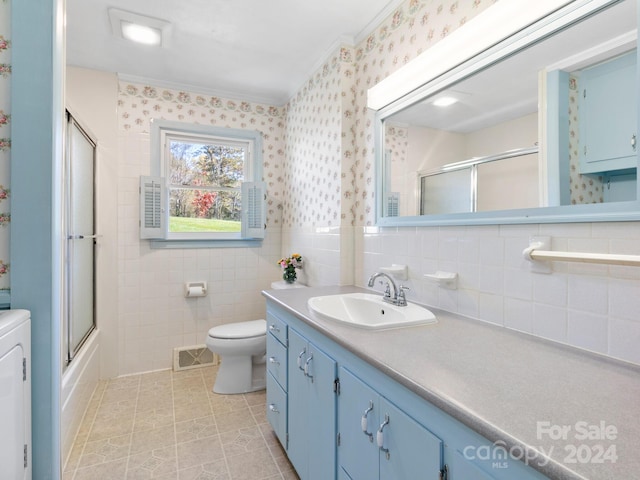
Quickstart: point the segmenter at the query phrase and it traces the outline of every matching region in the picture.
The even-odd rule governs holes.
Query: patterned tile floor
[[[209,367],[179,372],[163,371],[118,378],[100,383],[92,398],[64,471],[63,480],[112,480],[135,479],[192,480],[294,480],[298,478],[266,419],[264,391],[239,395],[217,395],[211,391],[217,367]]]

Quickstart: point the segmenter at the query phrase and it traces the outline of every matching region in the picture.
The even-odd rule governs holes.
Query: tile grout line
[[[227,473],[231,479],[231,471],[230,467],[224,447],[222,440],[222,436],[218,424],[215,413],[214,408],[211,403],[211,398],[209,395],[209,387],[204,375],[204,371],[201,369],[201,374],[205,390],[205,394],[207,395],[210,411],[216,425],[216,430],[218,438],[220,442],[220,446]]]
[[[176,479],[179,480],[180,476],[179,462],[178,455],[178,447],[176,422],[175,407],[175,398],[174,375],[175,372],[171,368],[170,372],[171,392],[171,409],[173,421],[174,443],[175,463],[176,475]]]
[[[127,459],[125,467],[124,478],[126,479],[128,475],[129,463],[130,463],[132,446],[133,442],[133,434],[135,429],[136,419],[139,400],[141,381],[141,373],[137,375],[138,382],[137,383],[136,398],[134,410],[133,420],[131,428],[129,445]]]
[[[85,449],[89,439],[94,427],[96,417],[102,406],[102,403],[109,381],[107,381],[106,384],[102,390],[97,401],[97,405],[94,412],[93,417],[90,422],[90,426],[88,430],[87,436],[83,443],[81,452],[78,457],[78,461],[73,470],[73,473],[70,480],[75,480],[79,467],[80,461],[84,455]],[[86,410],[80,423],[81,427],[86,419]],[[77,432],[74,441],[74,445],[77,438]],[[99,384],[99,382],[96,386],[96,390]],[[95,394],[95,388],[94,391]],[[93,394],[92,397],[93,400]],[[64,471],[63,474],[64,477]]]

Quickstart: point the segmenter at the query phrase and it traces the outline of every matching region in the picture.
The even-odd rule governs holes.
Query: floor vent
[[[174,348],[173,365],[173,370],[178,371],[207,366],[217,365],[219,362],[219,357],[212,352],[204,345],[196,345],[194,346]]]

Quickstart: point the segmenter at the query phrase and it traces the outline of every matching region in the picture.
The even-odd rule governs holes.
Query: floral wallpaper
[[[393,193],[398,202],[397,206],[398,210],[397,215],[403,216],[416,213],[408,211],[409,205],[416,203],[413,201],[409,200],[408,192],[414,190],[411,188],[407,188],[405,172],[409,169],[407,165],[409,144],[408,139],[409,131],[407,127],[385,123],[385,159],[391,162],[390,175],[386,180],[390,189],[390,193]],[[388,204],[389,200],[384,201]]]
[[[336,226],[353,213],[343,211],[342,195],[347,206],[352,198],[353,176],[352,171],[343,172],[343,167],[350,162],[343,162],[343,157],[350,158],[355,147],[351,128],[343,123],[345,119],[349,125],[354,114],[346,112],[352,105],[351,90],[346,82],[353,76],[350,50],[346,48],[338,51],[320,68],[286,106],[286,148],[284,178],[284,190],[287,194],[283,201],[283,224],[288,227],[321,226]]]
[[[578,102],[578,78],[572,75],[569,82],[569,162],[570,174],[569,178],[570,188],[570,196],[571,204],[601,203],[604,201],[603,194],[603,181],[602,176],[596,175],[583,175],[579,173],[579,138],[578,111],[579,107]]]
[[[160,88],[154,86],[120,82],[118,106],[119,114],[119,129],[125,132],[150,134],[149,121],[153,118],[224,127],[257,130],[261,132],[263,137],[263,173],[268,191],[268,205],[267,220],[270,225],[280,224],[280,201],[283,180],[282,167],[284,152],[284,131],[283,108],[198,94],[189,92]]]
[[[367,90],[492,4],[496,0],[484,0],[443,2],[408,0],[359,44],[353,48],[343,46],[327,60],[286,106],[286,164],[284,176],[283,224],[288,227],[370,225],[374,223],[374,155],[373,123],[374,113],[366,108]]]
[[[359,190],[357,194],[356,211],[356,225],[371,225],[375,224],[374,173],[374,150],[373,127],[374,113],[366,108],[367,90],[385,78],[488,7],[494,4],[496,0],[442,1],[432,1],[408,0],[355,48],[356,74],[356,122],[358,129],[356,135],[360,143],[357,154],[354,159]]]
[[[356,173],[353,159],[357,149],[356,132],[357,126],[355,113],[356,103],[355,96],[356,80],[355,76],[354,51],[353,47],[342,46],[340,50],[340,71],[343,90],[341,97],[342,144],[341,148],[342,156],[341,176],[342,180],[341,211],[341,220],[343,224],[354,225],[356,214],[355,207]]]
[[[11,62],[11,44],[10,13],[11,2],[4,0],[0,2],[0,290],[9,289],[9,272],[10,264],[9,260],[10,224],[11,217],[10,212],[10,177],[11,121],[10,98]]]

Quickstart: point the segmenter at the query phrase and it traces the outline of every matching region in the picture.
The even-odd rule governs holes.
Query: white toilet
[[[208,333],[206,344],[209,349],[220,356],[220,364],[213,388],[213,392],[221,394],[238,394],[256,391],[264,389],[266,385],[266,368],[265,364],[266,344],[266,323],[264,319],[235,323],[231,323],[211,328]]]
[[[211,351],[218,354],[220,358],[220,364],[213,388],[213,392],[221,394],[238,394],[261,390],[266,388],[266,323],[264,319],[226,324],[211,328],[208,333],[206,345]],[[289,284],[283,281],[271,283],[272,289],[281,289],[302,288],[306,286],[297,283]]]

